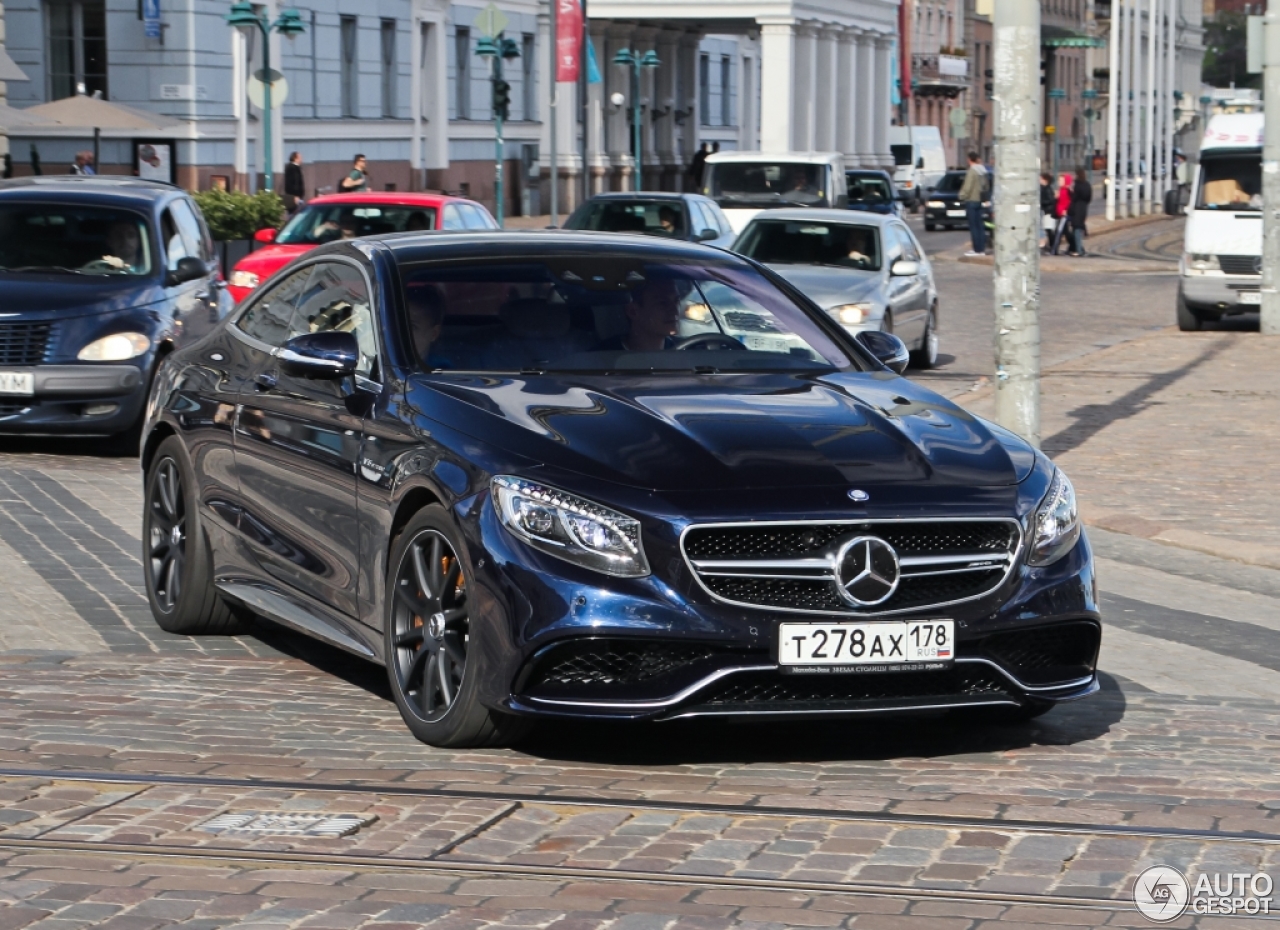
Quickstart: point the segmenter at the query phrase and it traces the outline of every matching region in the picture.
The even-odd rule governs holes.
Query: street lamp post
[[[1089,177],[1093,178],[1093,162],[1094,144],[1093,121],[1098,116],[1094,104],[1098,95],[1098,90],[1091,88],[1087,88],[1082,91],[1082,98],[1086,100],[1088,104],[1084,112],[1086,118],[1087,138],[1085,162],[1088,166]]]
[[[643,125],[640,98],[640,76],[642,68],[657,68],[661,63],[655,51],[651,50],[642,55],[627,49],[622,49],[614,56],[613,63],[619,65],[630,66],[632,70],[632,114],[633,144],[635,164],[633,179],[633,190],[638,191],[642,190],[642,129]]]
[[[269,191],[273,189],[272,98],[272,87],[273,81],[270,59],[270,33],[274,31],[291,40],[306,30],[300,14],[296,9],[283,10],[275,22],[269,22],[265,14],[258,14],[249,0],[240,0],[232,6],[226,18],[228,24],[250,37],[256,27],[263,37],[263,53],[264,173],[264,188]]]
[[[504,80],[503,61],[520,57],[520,49],[516,42],[500,34],[495,37],[483,37],[477,41],[475,51],[477,56],[491,61],[492,108],[495,122],[495,218],[500,228],[504,223],[504,122],[509,117],[510,99],[510,84]]]

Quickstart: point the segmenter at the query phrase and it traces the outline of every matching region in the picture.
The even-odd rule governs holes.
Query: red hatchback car
[[[229,278],[228,292],[238,304],[261,283],[294,258],[321,244],[339,239],[418,230],[496,229],[499,225],[483,206],[473,201],[441,194],[374,192],[319,196],[307,202],[280,230],[263,229],[254,236],[257,241],[268,245],[248,255],[236,264]]]

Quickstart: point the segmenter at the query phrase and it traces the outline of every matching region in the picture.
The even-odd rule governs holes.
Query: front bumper
[[[965,209],[958,203],[942,207],[926,207],[924,213],[924,219],[926,223],[942,225],[965,225],[967,221]],[[957,215],[948,215],[953,212]]]
[[[1181,277],[1180,285],[1184,301],[1190,307],[1198,311],[1226,315],[1259,311],[1260,303],[1245,303],[1244,294],[1260,294],[1261,276],[1236,276],[1188,274]]]
[[[146,381],[144,367],[136,364],[43,365],[15,370],[33,373],[34,391],[32,395],[0,394],[0,433],[19,434],[110,434],[126,430],[137,420],[145,403]]]

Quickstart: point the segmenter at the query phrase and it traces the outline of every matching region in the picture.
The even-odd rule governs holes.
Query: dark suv
[[[0,434],[32,433],[112,435],[123,450],[135,448],[151,378],[158,361],[176,346],[204,334],[230,309],[214,256],[214,245],[197,205],[181,190],[169,185],[127,178],[66,176],[25,178],[0,183]]]

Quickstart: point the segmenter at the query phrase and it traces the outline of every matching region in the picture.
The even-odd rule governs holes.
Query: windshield
[[[909,144],[890,145],[890,150],[896,166],[909,166],[913,164],[913,146]]]
[[[633,232],[668,237],[682,237],[687,229],[686,211],[683,202],[676,200],[656,201],[598,201],[585,204],[575,212],[565,224],[567,229],[572,229],[614,232]]]
[[[592,255],[406,268],[402,277],[413,351],[426,370],[498,372],[562,371],[619,372],[679,372],[830,371],[851,366],[850,357],[796,304],[755,270],[730,263],[651,262],[626,256]]]
[[[862,225],[757,219],[753,221],[735,247],[735,251],[761,262],[769,264],[805,264],[826,265],[873,271],[881,268],[881,252],[878,228]]]
[[[411,205],[366,205],[350,203],[308,205],[293,217],[278,234],[275,241],[282,244],[302,244],[315,245],[343,238],[349,239],[395,232],[428,230],[436,228],[436,208]]]
[[[769,162],[724,162],[707,165],[706,193],[717,200],[722,207],[771,207],[783,205],[826,207],[831,206],[827,180],[827,166],[819,164],[804,164]]]
[[[92,206],[8,203],[0,206],[0,270],[13,273],[28,273],[139,276],[150,275],[152,267],[152,246],[146,218],[129,211]]]
[[[965,176],[965,172],[949,172],[943,176],[934,189],[937,193],[958,193],[963,184]]]
[[[1196,209],[1243,211],[1262,211],[1261,178],[1261,156],[1257,153],[1249,155],[1238,155],[1219,157],[1204,157],[1202,161],[1200,188]]]
[[[873,175],[869,176],[847,175],[848,189],[848,199],[850,204],[882,205],[892,202],[894,198],[890,184],[885,178]]]

